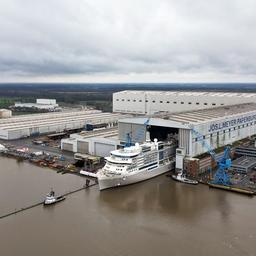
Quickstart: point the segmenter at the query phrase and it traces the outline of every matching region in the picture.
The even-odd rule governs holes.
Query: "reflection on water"
[[[151,180],[125,187],[99,192],[96,186],[68,196],[66,200],[51,207],[40,206],[19,214],[0,220],[0,239],[1,255],[7,256],[26,255],[59,255],[64,256],[75,255],[108,255],[114,256],[125,255],[205,255],[255,255],[256,228],[255,219],[256,206],[255,199],[219,190],[211,189],[203,185],[193,186],[175,182],[163,175]],[[41,200],[52,186],[57,193],[63,193],[82,186],[85,182],[85,178],[72,175],[61,175],[52,170],[37,167],[25,162],[19,163],[12,159],[0,158],[0,210],[1,214],[14,209]]]
[[[209,211],[218,209],[217,210],[222,213],[224,219],[228,216],[231,210],[229,202],[226,198],[227,194],[226,192],[216,190],[212,193],[209,192],[209,187],[202,185],[195,186],[179,183],[172,181],[169,177],[161,176],[154,179],[130,186],[106,190],[99,194],[99,201],[116,210],[126,212],[149,211],[156,214],[162,214],[181,219],[189,221],[200,218],[205,214],[205,210]]]

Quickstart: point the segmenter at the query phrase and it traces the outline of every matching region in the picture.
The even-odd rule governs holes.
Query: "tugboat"
[[[56,193],[52,190],[51,189],[50,193],[48,193],[44,202],[44,205],[49,205],[54,204],[61,201],[65,199],[65,197],[64,196],[60,196],[56,197],[55,194]]]
[[[198,183],[198,181],[190,179],[188,179],[184,173],[182,172],[184,171],[180,171],[180,172],[176,174],[178,175],[172,175],[172,178],[177,181],[184,183],[193,185],[197,185]]]

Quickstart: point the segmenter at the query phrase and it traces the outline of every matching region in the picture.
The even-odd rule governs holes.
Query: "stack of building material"
[[[184,169],[186,172],[188,176],[192,177],[196,177],[198,176],[199,164],[199,159],[195,158],[185,158],[184,161]]]

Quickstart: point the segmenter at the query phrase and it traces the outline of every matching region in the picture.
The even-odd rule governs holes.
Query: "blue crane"
[[[226,185],[226,186],[231,185],[230,178],[226,170],[231,166],[230,152],[230,148],[229,147],[225,147],[223,156],[222,157],[217,163],[218,164],[218,168],[215,174],[214,179],[211,183],[215,184]]]
[[[133,141],[132,140],[129,132],[128,134],[127,132],[126,137],[126,142],[124,146],[127,147],[133,146],[135,144],[131,142]]]
[[[193,128],[191,128],[193,133],[196,135],[196,139],[202,144],[202,146],[206,148],[208,153],[210,154],[212,158],[217,164],[218,169],[217,170],[214,177],[213,181],[210,182],[213,184],[224,185],[226,186],[231,185],[230,178],[226,170],[231,166],[230,151],[230,147],[225,147],[223,156],[222,156],[220,160],[219,161],[216,157],[216,154],[214,150],[211,147],[205,140],[204,136],[197,131]]]

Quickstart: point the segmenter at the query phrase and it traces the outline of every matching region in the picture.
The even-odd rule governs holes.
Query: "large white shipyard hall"
[[[153,114],[162,111],[166,111],[172,113],[210,108],[215,108],[217,107],[230,105],[256,102],[256,93],[244,93],[226,92],[186,91],[152,91],[130,90],[123,91],[117,92],[113,94],[113,112],[123,113],[140,114],[142,115],[147,114]]]
[[[106,123],[110,126],[115,125],[122,116],[121,114],[103,113],[97,110],[80,110],[82,111],[60,112],[56,113],[36,114],[25,115],[6,119],[0,119],[0,139],[9,140],[18,139],[35,135],[53,133],[84,128],[86,123],[95,124],[102,123]]]
[[[213,149],[218,148],[256,134],[256,103],[247,103],[245,104],[235,105],[187,112],[177,113],[165,113],[148,117],[144,117],[126,118],[119,121],[119,139],[125,141],[128,133],[133,141],[144,141],[146,137],[146,126],[150,133],[151,141],[155,138],[162,140],[168,140],[173,137],[178,143],[178,147],[184,150],[184,156],[195,157],[208,151],[208,148],[202,145],[202,140],[208,143]],[[199,139],[195,131],[201,135]],[[144,124],[148,121],[146,125]]]

